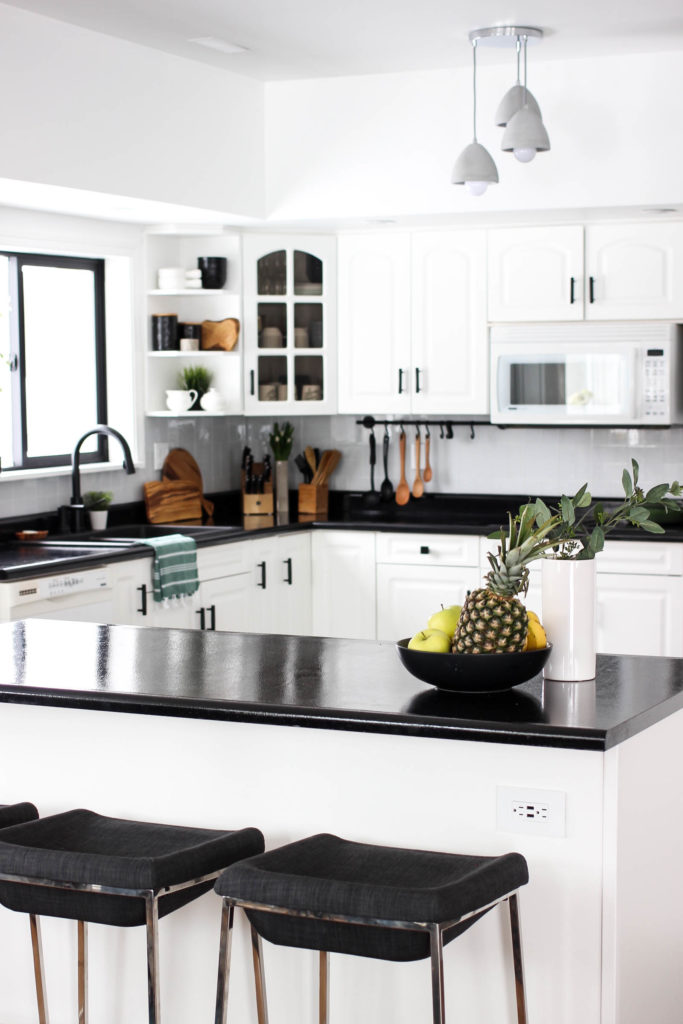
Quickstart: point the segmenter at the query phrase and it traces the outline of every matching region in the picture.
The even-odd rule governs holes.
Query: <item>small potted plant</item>
[[[187,366],[179,373],[178,380],[178,385],[185,390],[192,390],[196,392],[196,397],[191,407],[193,410],[201,408],[199,403],[203,396],[209,389],[213,380],[213,373],[204,366]]]
[[[84,504],[89,514],[90,523],[92,531],[100,531],[105,529],[107,524],[108,512],[113,496],[112,492],[94,491],[89,491],[84,494]]]

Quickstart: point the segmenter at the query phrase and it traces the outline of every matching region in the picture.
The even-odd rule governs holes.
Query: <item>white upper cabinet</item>
[[[612,224],[586,227],[586,319],[679,319],[683,317],[683,223],[652,224],[629,225]]]
[[[537,321],[683,319],[683,222],[663,224],[651,223],[493,229],[488,234],[488,319],[493,322]]]
[[[414,233],[412,240],[412,288],[413,302],[412,325],[412,412],[419,414],[484,414],[488,412],[488,349],[486,315],[486,235],[484,231],[426,231]]]
[[[495,229],[488,232],[488,319],[493,322],[558,321],[579,320],[583,318],[583,227],[575,225],[563,227],[538,227]]]
[[[410,411],[409,375],[410,365],[411,300],[410,289],[410,235],[406,233],[343,235],[338,239],[338,259],[339,347],[338,351],[339,413],[398,413]]]
[[[339,411],[348,413],[405,414],[484,414],[488,412],[486,309],[486,237],[484,231],[432,231],[347,235],[339,239]]]
[[[330,414],[336,412],[336,241],[331,236],[274,236],[246,235],[243,244],[245,412],[252,415],[269,416]]]

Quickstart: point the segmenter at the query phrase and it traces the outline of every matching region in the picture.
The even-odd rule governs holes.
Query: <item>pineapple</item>
[[[519,652],[525,649],[528,630],[527,612],[517,595],[527,593],[529,572],[528,565],[558,543],[550,537],[560,521],[560,516],[540,516],[543,524],[539,524],[538,507],[535,503],[522,506],[514,519],[509,514],[509,529],[496,534],[501,540],[497,554],[488,554],[491,569],[485,578],[486,585],[471,592],[467,597],[453,638],[452,653],[469,653],[478,654]]]

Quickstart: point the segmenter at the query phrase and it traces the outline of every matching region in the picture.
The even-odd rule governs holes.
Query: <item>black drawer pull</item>
[[[146,584],[142,584],[136,588],[141,594],[141,606],[137,610],[138,613],[144,616],[148,615],[147,614],[147,589]]]
[[[424,554],[426,555],[430,553],[430,549],[429,546],[423,545],[420,548],[420,554]]]
[[[209,629],[215,632],[216,628],[216,607],[214,603],[209,607],[210,617],[210,624]]]
[[[595,302],[595,279],[592,275],[589,278],[589,301],[591,304]]]
[[[574,304],[575,300],[575,279],[572,275],[570,278],[570,304]]]
[[[415,370],[416,393],[421,393],[420,376],[421,371],[419,367],[416,367]]]
[[[267,585],[266,578],[266,562],[264,561],[260,563],[257,563],[257,567],[261,569],[261,581],[256,585],[265,590]]]
[[[253,396],[255,393],[255,375],[254,370],[250,370],[250,394]]]
[[[398,393],[401,394],[403,393],[403,369],[399,368],[398,374],[399,376],[398,389]]]
[[[200,630],[205,630],[205,610],[203,607],[197,610],[196,614],[200,616]]]
[[[283,561],[283,563],[287,568],[287,574],[284,580],[287,584],[292,585],[293,581],[292,566],[292,558],[290,557]]]

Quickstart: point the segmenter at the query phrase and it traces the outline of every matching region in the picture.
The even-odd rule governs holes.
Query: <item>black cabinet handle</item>
[[[399,368],[398,374],[399,376],[398,391],[399,395],[403,393],[403,369]]]
[[[147,589],[146,584],[142,584],[142,585],[136,588],[140,592],[141,596],[141,606],[137,608],[137,612],[145,617],[147,614]]]
[[[260,563],[257,563],[257,567],[261,569],[261,582],[257,583],[257,586],[262,588],[265,590],[267,585],[266,576],[266,562],[264,561]]]
[[[574,304],[575,300],[575,279],[572,275],[570,278],[570,304]]]
[[[423,545],[420,548],[420,554],[429,554],[430,550],[429,546]]]
[[[205,622],[205,610],[203,607],[197,610],[196,614],[200,616],[200,630],[205,630],[206,623]]]
[[[209,630],[216,631],[216,607],[214,603],[209,607],[210,617],[210,621]]]
[[[250,394],[253,396],[255,393],[255,375],[254,370],[250,370]]]
[[[595,279],[592,275],[589,278],[589,301],[591,304],[595,302],[595,296],[594,291],[595,283]]]
[[[292,558],[290,557],[283,561],[283,563],[287,568],[287,574],[284,580],[287,584],[292,585],[293,581],[292,568]]]
[[[415,371],[416,393],[420,393],[421,389],[420,382],[420,368],[416,366]]]

